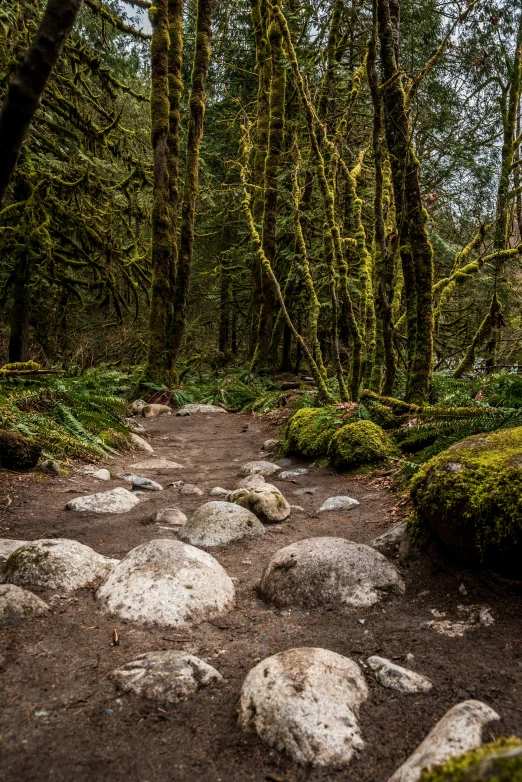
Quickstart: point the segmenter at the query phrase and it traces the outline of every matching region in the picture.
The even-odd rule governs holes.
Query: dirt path
[[[180,780],[236,781],[345,780],[352,782],[385,782],[449,707],[466,698],[484,699],[503,719],[485,730],[485,739],[522,732],[522,597],[517,589],[491,575],[465,571],[431,553],[402,570],[408,591],[371,609],[276,611],[258,599],[254,588],[270,555],[291,541],[330,534],[365,543],[391,526],[393,498],[366,478],[343,477],[328,469],[313,468],[294,482],[274,481],[290,501],[306,509],[281,526],[270,527],[262,538],[211,551],[234,580],[237,592],[237,609],[221,619],[178,630],[144,628],[104,615],[89,589],[65,597],[34,589],[53,606],[52,616],[0,628],[0,780],[119,780],[145,782]],[[81,541],[105,555],[121,557],[138,544],[174,534],[144,523],[161,507],[178,506],[187,514],[207,500],[212,487],[234,488],[240,464],[259,457],[262,441],[277,434],[265,422],[239,415],[196,415],[186,418],[164,417],[145,422],[156,456],[180,462],[184,469],[148,475],[163,483],[179,479],[199,485],[204,497],[178,496],[173,489],[151,494],[130,513],[113,516],[65,512],[64,505],[70,498],[125,483],[102,484],[75,472],[63,480],[0,473],[0,496],[11,495],[10,509],[0,512],[0,538],[66,537]],[[413,669],[430,677],[435,685],[429,694],[404,696],[378,686],[368,674],[370,697],[361,709],[360,722],[366,749],[346,770],[338,772],[300,769],[238,728],[235,710],[244,675],[262,658],[296,646],[323,646],[363,664],[371,653],[401,662],[409,652],[414,655]],[[161,707],[129,695],[118,698],[106,674],[145,651],[179,648],[207,660],[225,676],[223,686],[202,692],[177,705]],[[491,626],[476,625],[460,638],[440,634],[425,623],[434,620],[433,610],[446,615],[441,620],[462,621],[459,605],[487,604],[496,622]],[[345,493],[361,501],[359,507],[347,513],[316,514],[324,498]],[[113,473],[148,456],[139,452],[106,463]],[[297,496],[293,493],[303,487],[317,487],[316,493]],[[110,645],[115,627],[121,640],[119,646]]]

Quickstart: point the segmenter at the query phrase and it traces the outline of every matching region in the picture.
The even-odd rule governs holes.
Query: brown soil
[[[471,697],[485,700],[503,719],[485,728],[484,739],[522,732],[522,598],[518,587],[488,573],[467,572],[432,550],[402,569],[407,587],[406,596],[389,599],[371,610],[275,610],[258,599],[254,588],[271,553],[290,542],[312,536],[332,535],[365,543],[391,526],[394,498],[375,480],[342,476],[329,469],[312,468],[295,482],[275,481],[292,503],[304,506],[305,513],[294,512],[286,524],[268,528],[264,538],[210,551],[236,581],[237,609],[221,619],[176,630],[140,627],[103,614],[89,589],[67,596],[36,590],[53,607],[53,615],[0,628],[0,780],[118,780],[148,782],[179,780],[240,780],[349,780],[353,782],[385,782],[451,705]],[[8,494],[13,503],[0,514],[0,537],[23,539],[62,537],[75,539],[110,557],[119,557],[145,541],[174,534],[144,524],[160,507],[177,506],[189,513],[206,500],[212,487],[234,488],[239,465],[259,457],[262,441],[277,434],[266,422],[238,415],[195,415],[188,418],[164,417],[146,422],[156,456],[180,461],[185,469],[153,476],[161,483],[179,479],[196,484],[205,491],[205,498],[178,496],[173,488],[151,494],[131,513],[113,516],[65,512],[64,505],[71,497],[125,483],[102,484],[74,473],[63,479],[0,472],[0,505]],[[244,676],[259,660],[282,650],[300,646],[322,646],[362,663],[373,653],[401,662],[408,652],[416,656],[412,668],[434,680],[431,694],[406,696],[379,687],[366,670],[371,693],[359,716],[366,749],[346,770],[340,772],[297,768],[283,756],[263,745],[255,735],[244,735],[237,726],[236,707]],[[130,695],[119,697],[106,677],[112,669],[146,651],[181,648],[212,663],[226,679],[218,689],[203,691],[179,704],[162,707]],[[426,625],[435,609],[457,622],[461,605],[487,604],[496,622],[491,626],[478,625],[459,638],[439,634]],[[324,498],[345,493],[360,500],[360,507],[347,513],[316,514]],[[107,464],[113,473],[149,456],[143,452],[121,456]],[[295,496],[295,489],[318,486],[314,495]],[[119,632],[120,645],[112,645],[114,628]]]

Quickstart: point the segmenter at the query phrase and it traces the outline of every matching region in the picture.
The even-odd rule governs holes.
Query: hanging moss
[[[456,757],[452,758],[443,764],[423,773],[419,782],[522,782],[522,741],[514,737],[509,738],[501,738],[494,742]]]
[[[425,464],[414,477],[411,486],[411,495],[415,511],[411,526],[419,531],[424,527],[430,527],[454,555],[466,562],[485,564],[501,571],[520,575],[520,563],[522,555],[522,427],[486,434],[474,435],[454,445]]]
[[[343,426],[336,432],[331,441],[329,450],[330,456],[335,466],[340,469],[350,469],[365,465],[375,465],[387,460],[394,455],[395,450],[392,442],[381,427],[371,421],[361,420]]]

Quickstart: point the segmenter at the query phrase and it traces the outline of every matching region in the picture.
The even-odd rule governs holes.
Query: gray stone
[[[261,475],[254,474],[241,479],[236,483],[237,488],[257,488],[261,486],[265,485],[266,482],[264,477]]]
[[[299,505],[295,505],[291,504],[290,507],[292,512],[293,511],[299,513],[304,513],[307,511],[303,507]]]
[[[203,496],[204,492],[200,488],[193,484],[185,483],[179,487],[179,492],[181,495],[194,496]]]
[[[390,530],[374,539],[366,544],[385,555],[396,554],[403,537],[407,529],[407,521],[401,521],[393,526]]]
[[[47,459],[40,462],[39,466],[41,470],[51,475],[54,475],[58,477],[62,476],[62,472],[59,465],[56,461],[51,459]]]
[[[80,497],[71,500],[66,504],[65,509],[70,511],[104,513],[124,513],[130,511],[139,503],[139,499],[126,489],[122,487],[118,487],[108,491]]]
[[[229,494],[230,493],[228,489],[225,489],[221,487],[214,487],[210,492],[210,496],[215,497],[226,498]]]
[[[178,508],[165,508],[157,512],[154,520],[158,523],[168,524],[176,527],[180,527],[186,524],[188,520],[186,515]]]
[[[257,537],[265,533],[264,527],[256,516],[248,510],[232,503],[220,501],[207,502],[197,509],[189,521],[179,533],[179,538],[185,542],[197,546],[215,546],[226,545],[245,538]]]
[[[122,479],[132,484],[133,488],[134,488],[146,491],[163,491],[163,487],[158,483],[148,478],[143,476],[139,476],[132,473],[122,475]]]
[[[0,625],[5,622],[15,619],[21,619],[33,616],[40,616],[46,614],[49,610],[47,604],[31,592],[12,584],[0,585]]]
[[[200,413],[208,414],[219,413],[226,413],[226,410],[218,406],[209,404],[202,404],[192,403],[184,406],[178,411],[177,415],[190,414],[190,415]]]
[[[317,648],[298,648],[284,651],[266,659],[249,672],[242,687],[239,709],[240,726],[247,731],[255,731],[263,741],[273,748],[285,752],[296,763],[327,767],[342,767],[347,765],[355,753],[364,746],[357,719],[359,708],[368,696],[368,689],[361,671],[355,662],[334,652]]]
[[[384,596],[391,593],[400,594],[404,592],[404,585],[397,571],[385,557],[370,547],[340,538],[319,537],[299,541],[281,549],[272,556],[262,576],[259,588],[261,596],[268,601],[280,607],[299,605],[310,607],[328,605],[352,607],[369,607],[380,601]]]
[[[98,580],[105,578],[117,562],[99,554],[87,546],[73,540],[63,539],[41,539],[27,544],[15,550],[5,562],[2,578],[3,582],[25,587],[42,587],[70,591],[89,586]]]
[[[132,415],[137,415],[141,414],[143,410],[147,405],[145,401],[141,399],[137,399],[128,407]]]
[[[360,505],[360,503],[355,499],[345,496],[337,496],[328,498],[319,508],[319,512],[350,510]]]
[[[468,700],[453,706],[442,718],[405,763],[390,777],[389,782],[418,782],[423,772],[435,766],[442,764],[451,758],[458,756],[479,747],[482,742],[482,728],[489,722],[500,719],[499,715],[487,705],[479,701],[473,700]]]
[[[161,626],[175,626],[212,619],[233,609],[235,595],[233,583],[221,565],[208,553],[178,541],[161,539],[146,543],[132,550],[111,572],[98,591],[97,597],[108,611],[122,618],[142,624],[157,624]]]
[[[278,439],[275,439],[271,438],[273,439],[268,439],[263,443],[262,448],[263,451],[268,452],[274,451],[278,449],[280,444]]]
[[[131,417],[128,417],[123,419],[124,424],[131,430],[129,431],[139,434],[146,434],[147,431],[143,425],[139,423],[136,419]]]
[[[129,465],[129,468],[133,470],[170,470],[181,469],[184,467],[176,462],[161,458],[154,458],[152,459],[147,459],[143,461]]]
[[[308,495],[312,495],[318,491],[318,487],[304,487],[306,488],[301,488],[293,491],[293,494],[299,496]]]
[[[384,687],[395,690],[402,693],[411,694],[430,691],[433,686],[432,682],[427,678],[421,675],[397,665],[385,658],[377,656],[372,656],[366,661],[373,671],[378,682]]]
[[[308,469],[304,468],[294,468],[296,469],[281,472],[278,477],[279,479],[284,480],[292,479],[306,474],[308,473]]]
[[[9,557],[11,553],[22,546],[28,543],[29,541],[22,540],[4,539],[0,539],[0,559],[5,559]]]
[[[245,477],[256,474],[261,475],[264,477],[268,477],[273,476],[280,472],[280,467],[272,462],[264,461],[255,461],[249,462],[242,466],[239,473],[239,477]]]
[[[162,415],[172,415],[172,409],[168,405],[158,404],[148,404],[142,409],[141,413],[143,417],[147,418],[151,418],[156,417]]]
[[[289,467],[290,466],[294,463],[292,459],[286,457],[278,460],[275,463],[281,468]]]
[[[190,412],[187,410],[181,409],[176,412],[176,416],[181,417],[188,417],[190,416]]]
[[[155,451],[152,447],[144,438],[140,437],[140,435],[135,433],[131,433],[130,438],[131,441],[134,446],[139,449],[149,453],[153,453]]]
[[[142,654],[136,659],[113,671],[109,677],[119,691],[124,693],[132,692],[139,696],[159,702],[172,703],[183,699],[204,687],[222,682],[223,678],[219,672],[202,660],[190,654],[179,651],[169,650]]]
[[[265,523],[279,523],[285,520],[289,517],[291,510],[288,502],[278,488],[270,484],[266,483],[256,488],[246,488],[238,489],[230,493],[228,497],[228,501],[246,508]]]

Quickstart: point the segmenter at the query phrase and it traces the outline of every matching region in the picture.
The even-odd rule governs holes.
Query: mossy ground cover
[[[503,738],[472,751],[451,759],[444,764],[423,774],[419,782],[522,782],[522,741],[516,738]]]

